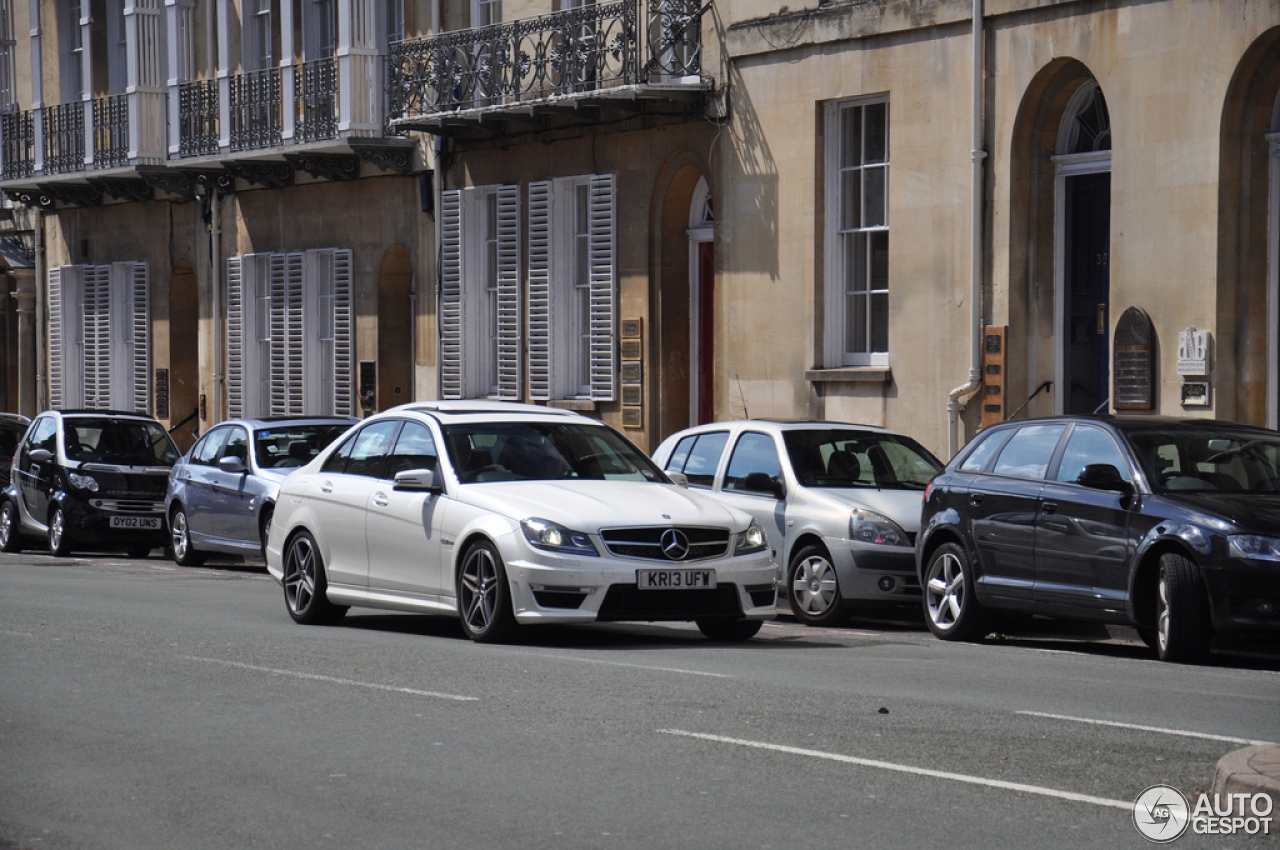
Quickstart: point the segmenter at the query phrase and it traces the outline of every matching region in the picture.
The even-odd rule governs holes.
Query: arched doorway
[[[710,191],[705,179],[700,179],[694,191],[689,214],[690,348],[690,424],[701,424],[714,420],[715,295],[714,262],[714,215]]]
[[[1060,124],[1054,158],[1055,175],[1055,330],[1058,338],[1056,362],[1057,403],[1061,413],[1091,413],[1109,404],[1110,352],[1110,280],[1111,130],[1105,99],[1095,80],[1082,84],[1073,94]]]
[[[412,289],[412,264],[406,248],[393,244],[384,256],[379,276],[378,295],[378,336],[376,394],[373,410],[383,410],[412,400],[413,356],[412,324],[413,320]]]

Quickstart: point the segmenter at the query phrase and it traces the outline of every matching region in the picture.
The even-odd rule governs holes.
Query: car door
[[[1047,472],[1060,439],[1066,428],[1066,423],[1036,423],[1023,426],[1005,443],[986,474],[975,477],[968,491],[966,510],[971,533],[980,563],[980,595],[990,601],[1032,601],[1035,576],[1034,550],[1037,514]]]
[[[51,493],[57,468],[57,419],[52,416],[38,417],[19,448],[17,461],[14,468],[21,507],[29,518],[42,527],[46,523]],[[51,454],[48,459],[41,461],[32,457],[32,452],[40,449],[46,450]]]
[[[447,501],[437,493],[396,490],[393,484],[394,474],[411,469],[429,469],[440,475],[436,440],[428,427],[420,422],[405,421],[390,454],[385,476],[376,480],[372,487],[366,523],[369,554],[369,584],[372,589],[384,589],[398,592],[439,596],[452,584],[443,574],[441,563],[440,524]]]
[[[363,586],[368,584],[369,556],[366,534],[366,520],[374,489],[385,486],[386,455],[401,424],[400,420],[386,419],[371,423],[348,437],[316,474],[308,493],[315,524],[313,531],[319,541],[326,560],[328,576],[331,582]]]
[[[234,542],[255,541],[259,539],[255,509],[257,493],[249,488],[251,443],[247,429],[242,426],[229,426],[227,440],[223,447],[218,461],[206,473],[211,484],[215,506],[210,515],[212,533],[221,540]],[[237,468],[225,468],[222,462],[227,459],[238,461]]]
[[[756,431],[744,431],[734,440],[718,495],[722,501],[749,514],[758,521],[766,533],[770,547],[776,556],[787,551],[786,503],[782,469],[775,440],[771,435]],[[777,486],[777,490],[760,489],[761,482],[760,475],[766,476]],[[753,476],[749,486],[747,476]]]
[[[1035,547],[1035,601],[1065,614],[1124,610],[1128,586],[1128,561],[1135,544],[1128,538],[1132,490],[1105,489],[1095,482],[1111,477],[1098,472],[1110,467],[1120,482],[1132,482],[1134,476],[1115,440],[1104,428],[1078,423],[1069,435],[1056,470],[1044,487],[1036,526]]]
[[[213,428],[199,440],[176,474],[180,488],[180,499],[186,514],[189,532],[196,543],[209,537],[214,531],[213,513],[216,501],[213,481],[210,474],[230,431],[228,426]]]
[[[665,471],[679,473],[685,475],[691,487],[710,490],[714,486],[715,476],[729,438],[729,432],[722,430],[693,433],[679,440],[665,466]]]

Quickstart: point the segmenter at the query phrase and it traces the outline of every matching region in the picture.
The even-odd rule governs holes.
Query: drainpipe
[[[208,411],[209,422],[203,426],[205,430],[222,419],[222,396],[224,376],[224,357],[222,341],[222,307],[224,296],[222,288],[221,261],[221,215],[220,194],[214,186],[208,186],[210,210],[210,251],[212,310],[212,345],[214,360],[212,395],[212,403]]]
[[[970,293],[970,365],[968,382],[951,390],[947,404],[948,420],[948,458],[953,457],[959,449],[958,440],[959,412],[981,388],[982,314],[981,296],[983,231],[982,227],[983,177],[983,162],[987,154],[982,148],[984,136],[982,93],[983,77],[983,0],[974,0],[973,7],[972,131],[971,244]]]

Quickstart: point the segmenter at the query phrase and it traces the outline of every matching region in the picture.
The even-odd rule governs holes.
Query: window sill
[[[891,366],[869,366],[867,367],[846,367],[810,370],[805,372],[805,379],[814,383],[889,383],[892,379]]]
[[[593,413],[597,410],[596,401],[589,399],[558,399],[556,400],[550,400],[546,403],[548,407],[583,412]]]

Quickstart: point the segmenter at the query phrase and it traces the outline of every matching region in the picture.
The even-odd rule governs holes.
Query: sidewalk
[[[1261,793],[1266,794],[1272,799],[1271,821],[1273,835],[1280,831],[1280,744],[1264,744],[1237,750],[1221,758],[1217,764],[1210,793],[1222,795],[1240,793],[1251,795]]]

